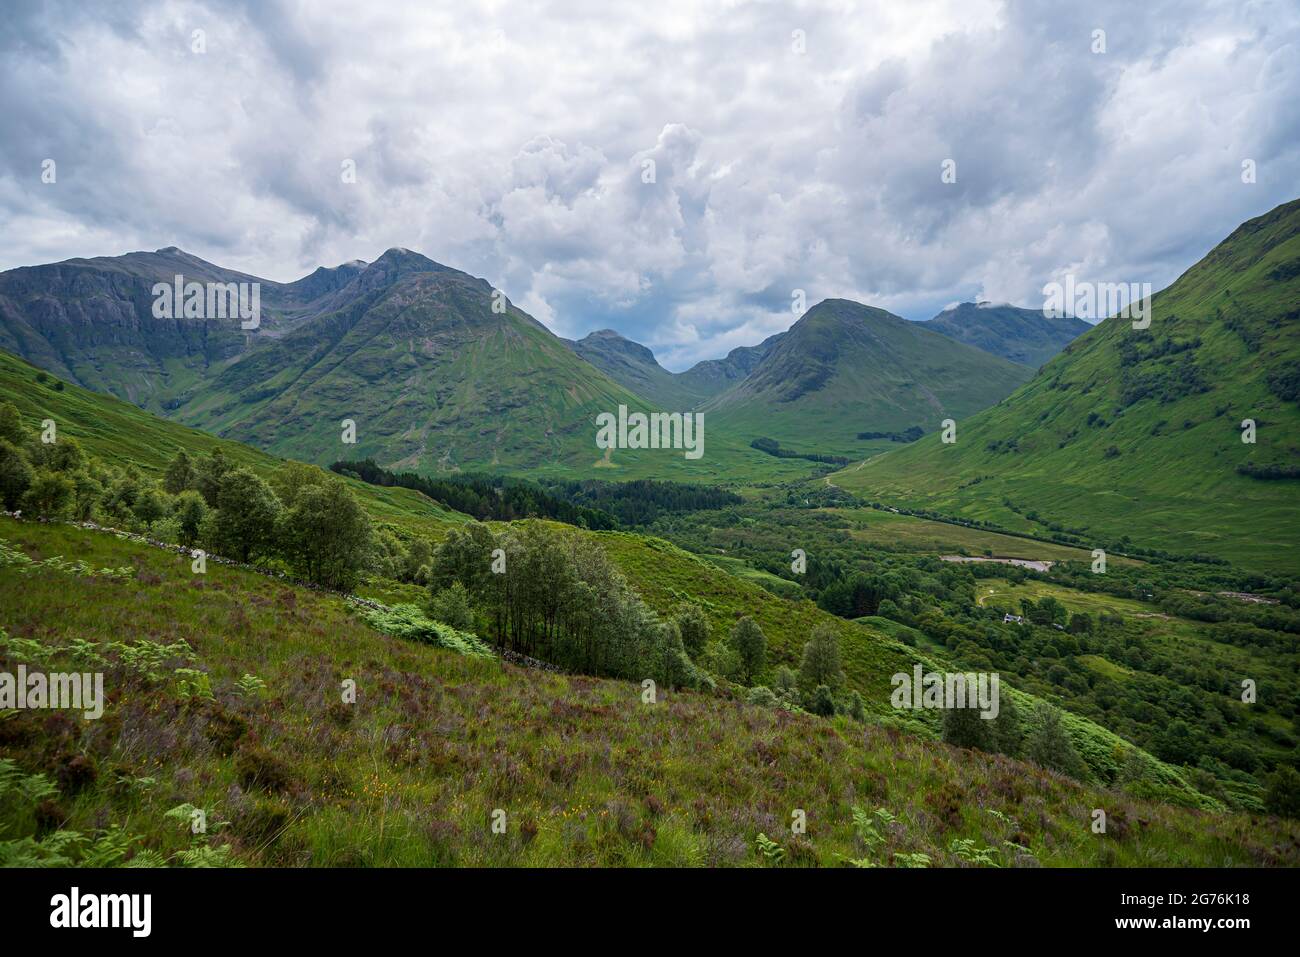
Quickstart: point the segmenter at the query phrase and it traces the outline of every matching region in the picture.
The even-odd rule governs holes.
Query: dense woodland
[[[550,519],[597,531],[650,524],[662,514],[715,509],[743,502],[734,492],[702,485],[645,479],[622,482],[590,480],[537,482],[506,476],[463,473],[430,478],[410,472],[392,473],[369,459],[360,462],[340,461],[331,464],[331,470],[377,485],[403,487],[419,491],[442,504],[482,521],[510,521],[527,518]]]

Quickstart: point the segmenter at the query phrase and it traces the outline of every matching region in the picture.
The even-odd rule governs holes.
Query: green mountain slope
[[[606,412],[663,410],[661,404],[633,393],[584,361],[540,323],[494,296],[490,284],[406,250],[392,249],[375,261],[319,270],[294,283],[276,284],[228,272],[173,249],[107,259],[81,260],[0,273],[0,344],[74,382],[115,395],[172,419],[282,455],[323,465],[342,458],[373,458],[385,467],[433,472],[466,469],[616,477],[729,479],[803,477],[808,464],[773,459],[706,423],[705,456],[689,461],[679,449],[601,451],[596,444],[596,416]],[[262,283],[263,324],[247,333],[234,320],[156,319],[151,315],[153,282],[171,281],[174,273],[196,281],[257,281]],[[343,420],[355,422],[355,444],[345,444]]]
[[[125,401],[61,382],[13,355],[0,351],[0,402],[13,402],[31,429],[47,418],[55,422],[59,435],[75,438],[85,451],[107,461],[134,463],[145,475],[159,476],[180,449],[195,458],[220,449],[232,463],[254,469],[267,479],[284,460],[237,442],[227,440],[154,416]],[[373,520],[401,525],[426,534],[446,526],[467,521],[468,517],[446,508],[411,490],[376,486],[344,478]]]
[[[703,360],[682,373],[673,373],[659,365],[651,350],[610,330],[592,332],[581,340],[567,343],[575,352],[620,384],[664,409],[693,409],[739,382],[749,375],[785,334],[779,333],[754,346],[737,347],[721,359]]]
[[[996,406],[960,423],[957,443],[943,446],[936,435],[835,474],[829,481],[869,497],[990,521],[1014,530],[1049,534],[1055,529],[1068,529],[1102,544],[1120,541],[1179,552],[1217,555],[1259,568],[1300,569],[1296,478],[1262,479],[1238,471],[1295,475],[1300,464],[1298,392],[1300,356],[1300,201],[1291,202],[1243,225],[1168,288],[1153,297],[1151,327],[1136,331],[1127,319],[1109,318],[1071,344],[1029,383]],[[1243,444],[1243,421],[1256,422],[1256,443]]]
[[[335,294],[365,269],[366,263],[354,262],[331,269],[323,267],[297,282],[280,284],[221,267],[171,246],[151,252],[139,252],[13,269],[0,273],[0,346],[71,382],[119,397],[155,412],[168,413],[185,402],[190,391],[222,368],[309,321],[337,301]],[[159,318],[153,315],[155,283],[173,284],[177,275],[186,282],[258,284],[261,322],[256,331],[242,330],[238,319]]]
[[[746,439],[771,438],[799,452],[855,456],[871,446],[856,437],[862,432],[899,432],[915,426],[932,433],[946,417],[958,418],[997,402],[1030,376],[1028,369],[950,339],[887,312],[846,300],[825,300],[812,308],[786,332],[745,379],[703,407],[724,429]]]
[[[1071,317],[1047,318],[1042,311],[981,302],[960,304],[921,324],[927,329],[1009,360],[1035,369],[1057,354],[1070,342],[1092,327],[1088,322]]]
[[[625,338],[612,330],[599,330],[568,344],[576,354],[600,370],[613,380],[646,400],[662,411],[684,411],[694,409],[713,393],[686,379],[681,375],[676,375],[660,366],[649,348]]]

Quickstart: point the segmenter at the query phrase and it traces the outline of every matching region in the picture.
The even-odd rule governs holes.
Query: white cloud
[[[174,244],[228,266],[280,280],[401,245],[488,279],[562,335],[610,327],[650,344],[675,368],[788,327],[790,292],[857,298],[918,319],[969,298],[1037,305],[1043,283],[1062,274],[1165,285],[1241,221],[1294,197],[1300,164],[1300,13],[1290,2],[1049,5],[1028,2],[611,4],[590,0],[550,7],[496,0],[471,13],[464,5],[151,2],[15,5],[0,49],[0,71],[11,107],[0,119],[0,267]],[[40,183],[41,159],[58,161],[58,184]],[[1259,183],[1241,184],[1240,162],[1259,163]],[[1107,30],[1107,54],[1089,52],[1093,29]],[[956,160],[957,183],[940,182],[940,163]],[[192,30],[206,30],[207,53],[191,52]],[[355,160],[357,183],[341,182],[340,163]],[[643,161],[655,161],[655,183],[642,183]],[[806,37],[806,53],[791,49],[794,30]]]

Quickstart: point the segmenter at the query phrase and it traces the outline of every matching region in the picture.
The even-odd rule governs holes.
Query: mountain
[[[1088,322],[1071,317],[1048,318],[1042,311],[981,302],[960,304],[944,311],[922,324],[927,329],[1009,360],[1035,369],[1057,354],[1070,342],[1092,327]]]
[[[389,250],[331,295],[321,313],[300,328],[265,343],[241,361],[221,368],[175,410],[183,422],[284,454],[315,461],[372,456],[399,469],[445,470],[459,467],[532,466],[561,462],[572,465],[596,459],[593,421],[599,412],[638,402],[635,396],[585,365],[542,325],[504,302],[495,312],[491,285],[405,250]],[[356,447],[342,444],[342,420],[356,422]]]
[[[155,318],[152,313],[154,283],[172,283],[177,274],[197,283],[258,282],[257,278],[219,267],[170,246],[160,250],[18,268],[0,273],[0,346],[66,379],[159,411],[161,392],[189,384],[208,367],[235,358],[248,349],[249,337],[236,322],[218,323]],[[282,331],[279,306],[287,299],[275,284],[264,284],[262,335],[270,336]]]
[[[1300,473],[1300,334],[1300,203],[1298,199],[1244,224],[1151,301],[1150,327],[1136,331],[1129,320],[1112,317],[1087,331],[1006,400],[960,424],[956,444],[944,445],[933,435],[833,475],[830,481],[882,501],[929,509],[1039,535],[1070,534],[1102,546],[1128,542],[1183,553],[1201,553],[1239,560],[1248,567],[1300,569],[1296,481]],[[1245,420],[1255,423],[1254,443],[1243,442]]]
[[[574,351],[615,381],[665,410],[693,409],[746,377],[785,333],[773,335],[758,345],[737,347],[721,359],[703,360],[682,373],[673,373],[660,366],[649,348],[623,337],[613,330],[600,330],[569,344]]]
[[[703,459],[694,462],[673,449],[600,451],[596,445],[596,416],[604,412],[662,410],[660,402],[640,396],[599,371],[534,319],[495,295],[490,284],[405,249],[390,249],[372,263],[352,262],[282,284],[227,270],[174,248],[29,267],[0,273],[0,346],[72,382],[125,399],[151,412],[282,455],[318,463],[369,457],[391,469],[534,471],[625,477],[768,478],[806,474],[807,464],[776,461],[709,427]],[[187,282],[260,284],[261,324],[247,331],[235,319],[155,318],[153,285],[172,282],[177,274]],[[344,419],[355,423],[355,444],[344,444]],[[668,411],[686,410],[675,401]]]
[[[722,359],[702,361],[677,376],[686,386],[708,396],[717,395],[749,375],[786,334],[778,333],[753,346],[743,346],[733,349]]]
[[[660,366],[651,350],[645,346],[627,339],[612,330],[600,330],[589,334],[582,339],[568,343],[575,353],[601,371],[611,379],[665,411],[684,411],[695,408],[712,393],[694,388],[680,375],[672,373]]]
[[[893,443],[877,438],[875,447],[857,436],[862,433],[894,433],[917,427],[928,433],[939,429],[944,418],[961,418],[1000,400],[1032,374],[1023,367],[953,340],[882,310],[834,298],[815,305],[775,342],[746,377],[703,407],[724,429],[748,440],[770,438],[797,452],[850,456]]]

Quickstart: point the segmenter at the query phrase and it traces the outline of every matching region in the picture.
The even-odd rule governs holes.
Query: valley
[[[0,273],[0,493],[0,662],[102,668],[110,678],[106,722],[90,731],[31,711],[3,714],[1,778],[28,782],[0,795],[9,863],[327,866],[458,865],[1293,865],[1297,859],[1300,622],[1294,491],[1285,475],[1294,457],[1295,275],[1297,203],[1243,227],[1156,299],[1148,339],[1111,318],[1094,327],[1040,326],[1030,311],[980,306],[949,311],[989,325],[948,334],[845,299],[819,302],[782,334],[677,374],[660,368],[652,352],[609,331],[563,341],[479,280],[403,249],[264,288],[257,331],[149,314],[143,287],[181,266],[208,282],[253,281],[172,249]],[[971,727],[942,712],[892,708],[893,677],[915,670],[1001,675],[1002,712]],[[198,838],[175,824],[196,807],[224,826]],[[808,836],[784,837],[788,804],[808,813]],[[1087,826],[1094,805],[1118,825],[1101,841]],[[1243,444],[1232,423],[1250,416],[1258,441]],[[1007,348],[1017,329],[1035,342],[1033,355]],[[196,572],[186,551],[200,546],[215,561]],[[640,422],[669,441],[632,440]],[[489,824],[499,810],[510,823],[500,841]],[[956,443],[940,438],[941,421],[955,421]]]

